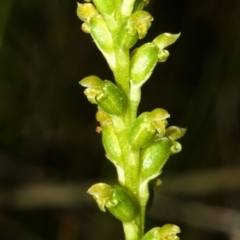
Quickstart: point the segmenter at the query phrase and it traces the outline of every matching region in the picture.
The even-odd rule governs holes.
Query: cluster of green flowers
[[[145,112],[137,116],[137,110],[141,96],[141,87],[149,78],[157,63],[166,61],[170,53],[165,48],[175,42],[180,34],[164,33],[155,38],[152,42],[144,44],[130,53],[130,49],[134,46],[138,39],[144,38],[153,20],[152,16],[142,9],[147,5],[148,0],[93,0],[93,4],[88,0],[82,4],[78,3],[77,16],[83,21],[82,28],[84,32],[90,33],[95,43],[106,59],[114,75],[115,81],[103,80],[96,76],[89,76],[81,80],[80,84],[86,88],[84,92],[90,102],[98,106],[96,117],[101,126],[102,140],[107,157],[115,166],[117,170],[119,185],[111,186],[105,183],[99,183],[92,186],[88,191],[94,197],[101,211],[107,210],[123,223],[126,240],[177,240],[180,229],[175,225],[167,224],[160,228],[156,227],[144,234],[144,225],[145,211],[149,195],[149,184],[158,185],[158,178],[164,165],[170,156],[181,151],[181,145],[176,140],[182,137],[185,133],[185,129],[174,126],[168,127],[169,114],[165,109],[157,108],[150,112]]]

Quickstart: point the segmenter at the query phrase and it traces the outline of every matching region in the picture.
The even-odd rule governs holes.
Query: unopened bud
[[[162,138],[157,139],[151,143],[145,148],[141,151],[140,155],[141,167],[141,173],[140,175],[143,181],[147,179],[151,179],[152,177],[156,177],[160,172],[166,162],[171,154],[171,149],[172,143],[171,145],[171,140],[166,137],[162,137]]]
[[[134,122],[129,132],[129,140],[131,144],[134,149],[139,149],[146,146],[147,145],[155,138],[157,131],[156,129],[149,119],[149,112],[144,112],[146,113],[142,113]]]
[[[96,96],[96,99],[100,108],[105,112],[108,114],[112,115],[116,115],[118,116],[122,115],[125,109],[126,103],[125,97],[122,91],[113,83],[111,81],[105,80],[104,82],[104,86],[101,93],[100,94]]]
[[[147,43],[138,48],[134,54],[131,59],[130,66],[130,78],[132,83],[135,84],[141,84],[141,85],[147,81],[151,75],[153,70],[155,67],[158,61],[158,48],[152,43]]]
[[[102,140],[104,148],[106,152],[107,158],[114,163],[118,165],[121,165],[121,158],[122,154],[118,139],[115,133],[112,122],[109,120],[107,121],[105,121],[102,125]]]
[[[95,42],[101,51],[109,54],[113,52],[113,43],[111,33],[110,33],[106,23],[101,15],[96,15],[98,16],[92,17],[90,21],[91,32],[90,32]]]

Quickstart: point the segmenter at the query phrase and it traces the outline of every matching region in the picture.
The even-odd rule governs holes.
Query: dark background
[[[115,220],[107,213],[100,212],[90,196],[85,193],[88,187],[97,182],[115,178],[116,174],[112,165],[106,160],[101,143],[101,136],[94,131],[97,126],[95,119],[96,106],[88,103],[77,81],[89,75],[96,75],[104,79],[112,79],[112,75],[103,57],[94,44],[90,36],[81,31],[81,22],[76,15],[76,0],[0,0],[0,240],[79,240],[97,239],[101,240],[124,239],[119,221]],[[150,41],[162,32],[181,33],[180,39],[173,45],[168,48],[171,55],[165,63],[158,64],[151,78],[143,87],[140,111],[150,111],[157,107],[166,108],[171,114],[170,124],[187,127],[187,134],[181,141],[183,148],[182,152],[170,158],[162,174],[163,185],[158,191],[147,221],[147,229],[170,222],[178,225],[182,228],[181,239],[188,240],[240,240],[240,234],[240,99],[240,0],[152,0],[147,8],[155,19],[146,37],[139,44]]]

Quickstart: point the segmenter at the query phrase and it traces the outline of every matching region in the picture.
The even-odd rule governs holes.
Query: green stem
[[[130,114],[132,119],[136,119],[137,115],[137,112],[141,97],[141,91],[140,87],[132,86],[130,88],[130,92],[129,103],[130,101],[129,108]]]
[[[139,152],[131,149],[130,144],[128,144],[128,133],[127,129],[123,127],[123,124],[119,124],[119,122],[113,121],[122,151],[123,158],[124,174],[124,186],[132,192],[135,196],[138,201],[139,209],[139,213],[135,220],[129,223],[123,223],[124,232],[125,234],[126,240],[140,240],[144,233],[144,225],[145,213],[145,209],[142,208],[140,199],[139,198]]]
[[[115,80],[118,86],[123,90],[126,95],[127,97],[129,93],[129,67],[130,63],[129,56],[129,50],[125,50],[121,48],[119,47],[121,46],[116,45],[115,48],[115,57],[116,65],[114,70],[113,71]]]
[[[129,144],[128,143],[128,131],[123,131],[116,133],[118,134],[119,142],[123,151],[122,153],[123,155],[124,174],[125,179],[124,186],[130,190],[135,196],[138,201],[139,209],[139,213],[138,215],[133,222],[129,223],[123,223],[124,231],[126,236],[126,240],[140,240],[142,237],[144,233],[145,211],[145,204],[142,206],[141,198],[140,200],[139,196],[139,161],[139,151],[132,150]]]
[[[125,235],[125,240],[141,240],[144,234],[144,230],[145,214],[142,214],[143,213],[141,210],[140,213],[136,218],[135,220],[131,222],[127,222],[123,223],[123,227]],[[145,213],[145,209],[144,212]]]
[[[114,71],[113,71],[116,83],[124,92],[128,102],[127,108],[125,114],[120,122],[116,119],[113,119],[113,123],[115,131],[117,135],[122,151],[122,157],[124,169],[124,186],[130,190],[135,196],[138,201],[139,209],[139,213],[135,220],[129,223],[123,223],[123,226],[126,240],[140,240],[144,233],[145,211],[145,206],[143,209],[139,194],[139,150],[133,150],[129,142],[128,137],[129,130],[133,122],[137,116],[137,111],[141,96],[141,92],[139,87],[130,87],[130,78],[129,73],[130,61],[129,50],[125,50],[116,45],[115,50],[116,65]]]
[[[128,223],[123,223],[123,228],[125,235],[125,240],[140,240],[139,232],[138,230],[138,226],[133,222],[128,222],[130,223],[126,222]]]

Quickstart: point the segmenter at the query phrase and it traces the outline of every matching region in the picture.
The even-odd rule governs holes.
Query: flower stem
[[[99,49],[103,54],[113,72],[115,83],[108,80],[104,81],[96,76],[90,76],[83,79],[80,84],[87,88],[84,92],[91,103],[98,105],[97,119],[102,127],[103,143],[108,159],[116,166],[118,175],[119,185],[113,186],[103,183],[94,184],[88,191],[95,199],[99,207],[104,212],[106,207],[112,215],[122,222],[126,240],[134,240],[163,239],[162,231],[166,239],[179,239],[176,235],[181,230],[177,227],[172,225],[161,228],[154,228],[144,235],[144,230],[146,207],[149,196],[148,184],[160,174],[162,168],[170,155],[181,151],[181,145],[176,140],[184,135],[185,130],[174,126],[167,128],[167,118],[170,116],[166,110],[158,108],[150,112],[146,112],[137,117],[137,112],[141,97],[141,87],[149,78],[157,63],[165,61],[170,54],[164,48],[175,42],[179,35],[166,33],[158,36],[152,42],[144,44],[130,54],[129,49],[133,47],[137,41],[145,36],[153,18],[148,12],[143,10],[149,0],[93,0],[93,4],[86,0],[89,3],[78,4],[77,15],[84,22],[82,26],[85,33],[90,33]]]

